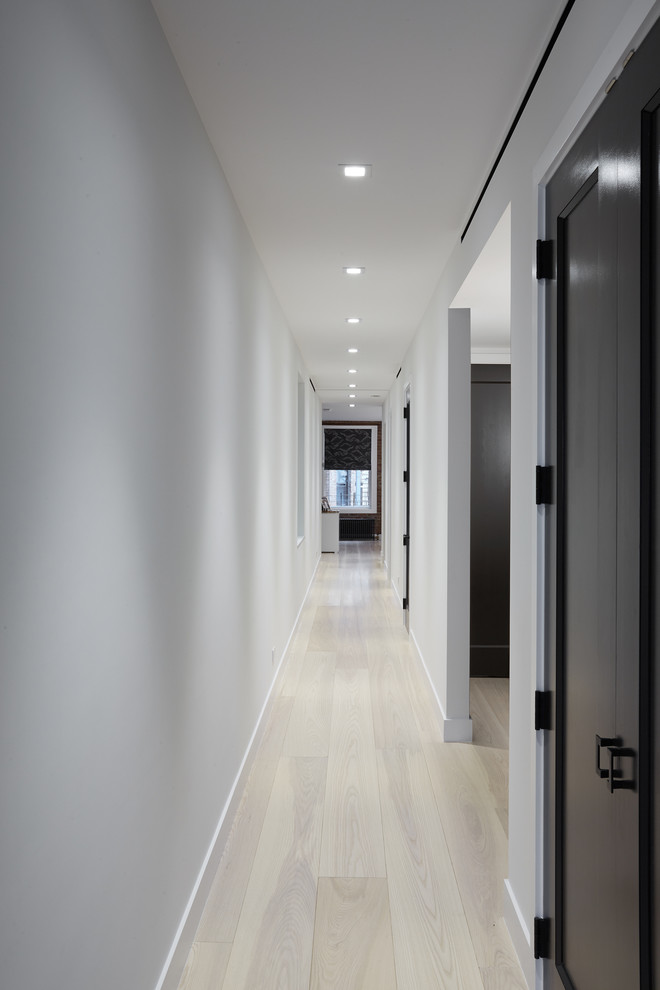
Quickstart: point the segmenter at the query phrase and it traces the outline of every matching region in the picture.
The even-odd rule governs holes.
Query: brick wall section
[[[382,530],[382,424],[380,421],[347,421],[323,420],[323,426],[367,427],[368,426],[377,426],[377,498],[375,520],[375,535],[380,537]],[[351,513],[349,518],[361,518],[364,516],[358,513]],[[373,513],[363,514],[367,518],[374,518]]]

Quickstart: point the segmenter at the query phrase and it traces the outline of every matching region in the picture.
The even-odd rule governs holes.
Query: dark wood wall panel
[[[508,676],[509,669],[510,475],[510,365],[473,365],[472,370],[471,411],[471,459],[470,622],[470,672],[472,676]]]

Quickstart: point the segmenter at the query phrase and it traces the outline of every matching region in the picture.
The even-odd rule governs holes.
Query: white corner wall
[[[402,479],[405,450],[403,411],[405,392],[410,386],[411,458],[410,476],[411,506],[410,545],[410,635],[428,675],[442,714],[445,741],[468,741],[473,737],[469,710],[469,556],[463,552],[469,541],[470,403],[470,310],[449,309],[451,296],[443,297],[440,290],[416,337],[403,372],[392,387],[383,415],[389,427],[388,449],[389,465],[385,489],[388,496],[388,510],[384,524],[384,556],[394,589],[401,602],[404,596],[404,566],[403,541],[405,506]]]
[[[467,742],[472,740],[472,728],[469,710],[470,587],[469,555],[464,552],[470,541],[471,386],[471,338],[470,311],[466,309],[450,309],[448,313],[448,388],[447,431],[448,435],[447,510],[447,658],[446,691],[443,704],[445,741]]]
[[[148,0],[21,0],[0,9],[0,468],[0,791],[3,809],[0,854],[0,983],[17,990],[155,988],[273,678],[272,647],[279,661],[320,554],[320,404],[306,385],[306,538],[296,540],[297,382],[309,379]]]
[[[452,332],[447,310],[507,205],[511,204],[511,352],[512,378],[510,738],[509,865],[503,909],[530,987],[542,985],[542,968],[534,962],[530,941],[534,915],[543,911],[542,869],[538,854],[543,825],[540,813],[543,782],[537,774],[538,753],[533,724],[533,697],[543,662],[537,643],[541,640],[537,609],[537,579],[539,559],[533,466],[541,460],[538,380],[540,359],[538,314],[539,289],[534,277],[535,240],[543,234],[538,188],[603,96],[605,84],[620,71],[621,60],[660,15],[660,4],[645,0],[582,0],[573,9],[464,241],[455,247],[404,362],[385,409],[393,424],[389,471],[391,480],[401,477],[402,466],[398,419],[405,382],[412,382],[412,410],[411,633],[428,670],[445,717],[452,712],[450,699],[465,677],[468,661],[452,629],[452,581],[457,573],[462,583],[465,563],[469,558],[469,532],[464,525],[464,508],[452,498],[469,476],[469,465],[456,458],[456,438],[461,432],[455,413],[460,410],[461,391],[452,378]],[[393,480],[386,546],[393,583],[397,587],[402,532],[397,480]],[[484,178],[490,167],[484,162]]]

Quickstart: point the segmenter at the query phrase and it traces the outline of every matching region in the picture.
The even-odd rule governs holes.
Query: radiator
[[[339,540],[364,540],[368,539],[375,540],[375,521],[374,517],[368,518],[340,517]]]

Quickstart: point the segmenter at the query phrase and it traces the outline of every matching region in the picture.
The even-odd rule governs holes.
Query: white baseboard
[[[209,865],[215,859],[214,854],[236,792],[241,780],[255,741],[258,735],[283,663],[297,627],[305,604],[308,597],[321,559],[319,555],[282,655],[246,750],[224,806],[213,837],[204,859],[169,952],[155,990],[174,990],[178,985],[193,936],[199,922],[204,904],[198,896],[204,883]],[[176,973],[173,965],[176,956]],[[214,872],[218,865],[213,862]]]
[[[261,713],[255,730],[255,734],[262,718],[267,704],[270,698],[284,660],[286,657],[294,635],[299,623],[303,609],[306,603],[321,560],[320,553],[297,614],[286,643],[284,647],[265,703]]]
[[[443,742],[472,742],[473,730],[471,717],[459,718],[451,718],[446,715],[441,701],[431,677],[413,630],[411,628],[410,636],[428,680],[429,685],[438,705],[443,725]]]
[[[502,906],[504,920],[524,975],[528,988],[536,988],[536,964],[533,955],[530,932],[516,898],[509,880],[504,879],[504,894]]]

